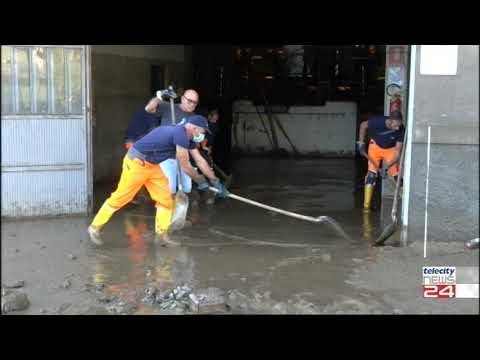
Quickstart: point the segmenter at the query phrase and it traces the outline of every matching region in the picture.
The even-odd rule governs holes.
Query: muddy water
[[[129,205],[116,214],[104,230],[105,246],[99,247],[89,242],[85,231],[90,219],[80,217],[2,222],[2,281],[26,280],[25,290],[29,295],[31,307],[22,313],[39,314],[43,308],[47,313],[80,314],[105,314],[105,301],[99,303],[99,298],[118,299],[136,306],[135,314],[158,314],[158,309],[141,303],[146,286],[168,289],[185,283],[195,289],[213,287],[228,291],[235,289],[251,299],[256,299],[255,305],[231,312],[268,313],[333,313],[354,307],[357,312],[390,313],[394,310],[381,298],[368,291],[361,292],[352,282],[360,267],[375,264],[383,250],[368,247],[368,243],[380,234],[382,227],[378,210],[366,215],[359,210],[363,195],[359,186],[362,175],[354,160],[296,160],[246,159],[235,163],[233,193],[276,207],[314,217],[326,215],[338,221],[350,236],[350,240],[341,237],[326,224],[315,224],[287,217],[232,200],[221,200],[211,207],[203,202],[191,208],[189,216],[194,225],[175,235],[182,243],[181,248],[164,248],[154,243],[154,204]],[[96,188],[96,210],[101,205],[113,185]],[[60,287],[69,278],[72,285],[67,289]],[[357,298],[370,300],[369,307]]]

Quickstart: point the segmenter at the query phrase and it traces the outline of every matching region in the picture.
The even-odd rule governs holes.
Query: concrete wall
[[[431,125],[431,150],[429,188],[428,223],[428,240],[447,241],[464,241],[479,236],[479,80],[479,47],[475,45],[459,45],[458,50],[458,66],[456,75],[420,75],[421,46],[417,47],[415,79],[412,139],[410,184],[408,212],[408,240],[423,240],[424,234],[427,157],[427,128]]]
[[[273,116],[279,120],[292,142],[301,155],[316,156],[331,156],[354,157],[355,147],[357,112],[356,103],[346,102],[328,102],[322,107],[310,107],[304,106],[290,107],[287,112],[274,113]],[[263,153],[271,151],[272,147],[269,141],[259,116],[254,106],[248,103],[236,103],[233,112],[232,140],[234,149],[243,153]],[[294,153],[291,146],[279,128],[275,124],[279,147],[289,153]],[[269,134],[272,133],[263,107],[259,105],[258,109]]]
[[[119,178],[121,169],[121,162],[125,152],[123,145],[124,134],[133,113],[142,106],[152,97],[150,79],[151,65],[166,65],[166,81],[169,85],[172,81],[177,87],[183,86],[185,73],[184,58],[184,45],[93,45],[92,50],[92,80],[93,102],[93,142],[94,182],[109,181],[115,181]]]

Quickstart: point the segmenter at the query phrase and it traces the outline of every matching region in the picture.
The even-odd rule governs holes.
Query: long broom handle
[[[291,212],[277,208],[266,205],[237,195],[230,193],[227,196],[230,198],[252,205],[258,207],[271,211],[302,220],[311,222],[318,223],[326,221],[327,216],[320,216],[316,218],[315,217],[307,216]],[[209,191],[210,190],[216,193],[219,191],[213,187],[209,187]]]
[[[402,150],[400,158],[399,173],[397,178],[397,182],[394,195],[394,199],[392,209],[392,219],[395,223],[397,221],[397,217],[396,215],[397,211],[398,195],[401,181],[404,170],[404,161],[405,153],[407,145],[406,141],[407,137],[407,132],[405,132]]]
[[[183,192],[183,187],[181,175],[181,169],[179,160],[177,158],[177,185],[180,192]],[[170,106],[172,121],[172,125],[176,125],[175,112],[174,103],[174,99],[172,98],[170,98]]]

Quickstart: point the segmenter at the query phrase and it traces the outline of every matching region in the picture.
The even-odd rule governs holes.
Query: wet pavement
[[[194,290],[213,288],[223,292],[229,310],[224,313],[283,314],[413,314],[430,313],[478,314],[478,299],[431,300],[421,298],[421,266],[430,265],[478,266],[478,251],[465,250],[463,242],[429,244],[431,256],[423,261],[423,242],[410,239],[408,244],[400,246],[399,234],[395,234],[386,247],[372,248],[368,244],[381,233],[383,226],[379,209],[365,215],[362,211],[362,170],[355,160],[325,159],[241,159],[235,163],[231,192],[272,206],[314,217],[328,215],[340,223],[351,239],[342,238],[326,224],[315,224],[283,216],[230,199],[216,201],[215,205],[208,205],[203,201],[190,209],[189,217],[193,224],[174,236],[183,243],[180,248],[167,248],[157,245],[154,240],[154,204],[129,205],[114,215],[104,232],[105,245],[99,247],[89,242],[86,230],[91,218],[71,217],[2,222],[2,284],[25,281],[19,291],[28,294],[29,307],[11,314],[150,314],[183,313],[179,311],[166,312],[158,306],[142,302],[147,287],[167,291],[181,285],[187,285]],[[96,211],[114,185],[96,186]]]

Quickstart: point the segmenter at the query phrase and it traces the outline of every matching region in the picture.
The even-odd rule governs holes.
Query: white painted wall
[[[184,49],[184,45],[93,45],[92,50],[94,53],[116,55],[150,59],[158,59],[183,62],[185,56]]]
[[[303,155],[323,155],[354,156],[355,152],[357,109],[356,103],[350,102],[328,102],[322,107],[301,106],[295,107],[290,107],[288,113],[277,113],[273,114],[280,122],[298,151]],[[234,123],[232,129],[232,137],[233,145],[242,151],[254,153],[258,153],[271,150],[272,148],[259,117],[254,106],[248,102],[238,102],[233,106],[234,116]],[[276,128],[279,146],[289,152],[293,152],[290,145],[278,127]],[[270,134],[270,127],[263,107],[259,106],[258,109],[262,115],[266,128]],[[237,134],[235,138],[235,129]]]

